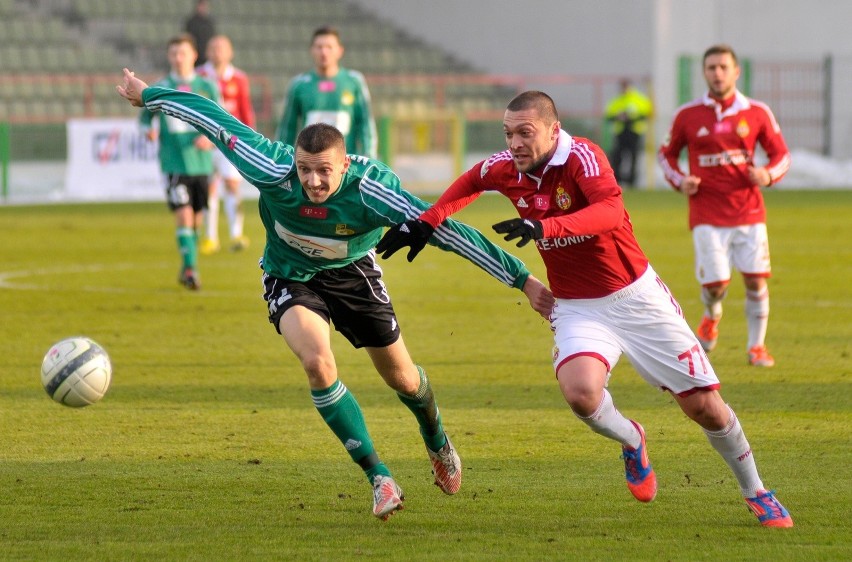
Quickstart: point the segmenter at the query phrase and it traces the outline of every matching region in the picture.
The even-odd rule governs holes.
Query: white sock
[[[218,196],[208,198],[208,208],[206,214],[206,234],[207,238],[215,242],[219,240],[218,233],[219,201]]]
[[[748,333],[748,348],[758,345],[764,345],[768,325],[769,307],[769,300],[768,287],[764,287],[761,291],[754,291],[746,290],[746,295],[745,310],[747,319]]]
[[[224,195],[224,205],[229,227],[229,232],[231,239],[235,239],[243,235],[243,216],[240,207],[240,199],[234,194],[229,192]]]
[[[723,312],[722,301],[725,297],[727,293],[727,288],[719,297],[713,297],[706,287],[702,287],[701,294],[701,300],[705,307],[705,314],[709,319],[718,320],[722,317]]]
[[[606,437],[617,441],[623,445],[627,445],[635,449],[641,444],[641,436],[638,430],[631,421],[622,415],[615,407],[610,393],[604,388],[602,400],[595,412],[588,417],[576,416],[585,423],[595,432]]]
[[[726,427],[718,431],[712,431],[704,430],[710,443],[722,457],[732,470],[738,482],[744,497],[755,497],[758,490],[763,490],[763,484],[758,474],[751,448],[736,415],[728,405],[730,417]]]

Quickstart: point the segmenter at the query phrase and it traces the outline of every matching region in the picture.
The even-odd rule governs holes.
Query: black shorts
[[[173,174],[167,174],[167,180],[166,193],[169,209],[173,211],[184,206],[191,206],[196,213],[205,210],[208,206],[207,202],[209,190],[209,176],[204,175],[196,176]]]
[[[277,278],[267,274],[263,275],[264,293],[263,298],[267,301],[270,321],[280,333],[279,323],[284,312],[292,306],[301,305],[319,314],[349,341],[355,348],[368,347],[386,347],[397,341],[401,334],[390,299],[381,277],[381,271],[372,253],[363,258],[347,266],[322,271],[306,282],[295,282]]]

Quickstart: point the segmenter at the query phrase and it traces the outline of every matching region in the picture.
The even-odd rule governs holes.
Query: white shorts
[[[220,150],[216,150],[213,156],[214,166],[216,171],[223,179],[227,180],[240,179],[241,177],[237,169]]]
[[[680,307],[666,286],[649,265],[648,270],[636,281],[627,287],[609,296],[597,299],[557,299],[551,318],[551,323],[555,336],[553,363],[556,372],[566,362],[578,356],[590,356],[598,359],[605,364],[610,375],[623,352],[646,383],[682,396],[700,389],[719,389],[720,383],[706,355],[683,316]]]
[[[730,280],[732,266],[745,275],[768,277],[771,270],[767,230],[764,222],[756,224],[733,227],[719,227],[707,225],[698,225],[693,230],[693,238],[695,253],[696,279],[703,285]]]

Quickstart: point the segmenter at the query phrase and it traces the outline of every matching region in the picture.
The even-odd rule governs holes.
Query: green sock
[[[197,233],[192,227],[178,227],[176,233],[178,248],[182,258],[184,268],[195,268],[197,261]]]
[[[343,383],[337,380],[329,388],[321,390],[311,390],[311,395],[315,406],[325,422],[345,447],[354,462],[359,464],[371,482],[374,476],[379,475],[391,476],[390,472],[384,463],[380,461],[376,453],[363,416],[362,411],[355,398]]]
[[[440,413],[437,406],[432,389],[424,370],[420,366],[416,366],[420,375],[420,386],[414,396],[398,393],[399,398],[414,414],[420,427],[420,432],[428,448],[433,451],[439,451],[446,443],[446,436],[442,424]]]

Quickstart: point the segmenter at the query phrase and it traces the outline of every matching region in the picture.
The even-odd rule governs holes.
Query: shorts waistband
[[[608,306],[637,294],[656,281],[657,275],[649,263],[645,272],[635,281],[622,289],[604,297],[592,299],[556,299],[558,303],[563,302],[569,306],[576,306],[590,308]]]

